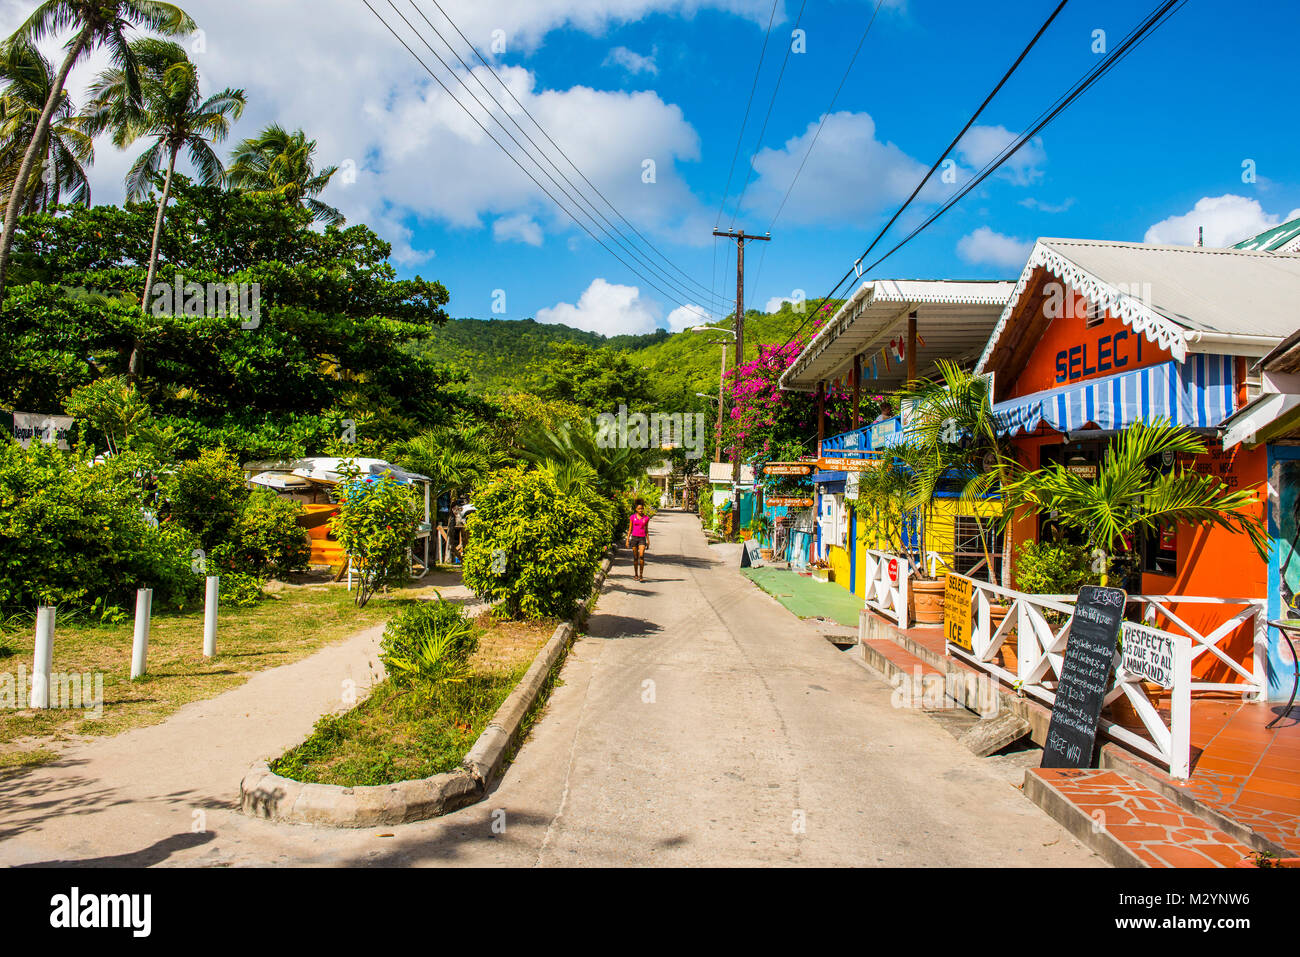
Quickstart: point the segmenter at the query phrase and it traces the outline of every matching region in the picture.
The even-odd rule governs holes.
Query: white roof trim
[[[1109,283],[1083,269],[1043,242],[1039,240],[976,366],[975,373],[983,373],[1021,297],[1027,288],[1037,268],[1042,267],[1092,302],[1101,306],[1153,343],[1168,350],[1179,363],[1185,361],[1187,354],[1186,330],[1138,299],[1124,293]]]

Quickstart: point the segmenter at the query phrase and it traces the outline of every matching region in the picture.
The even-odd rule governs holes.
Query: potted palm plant
[[[1217,475],[1201,474],[1177,464],[1165,472],[1150,463],[1205,454],[1208,447],[1199,436],[1163,419],[1150,423],[1137,423],[1122,431],[1106,451],[1095,478],[1083,478],[1060,463],[1035,471],[1024,471],[1009,478],[1003,487],[1007,516],[1020,507],[1056,515],[1057,525],[1081,533],[1094,560],[1090,570],[1098,585],[1107,586],[1116,567],[1132,567],[1136,559],[1132,544],[1180,524],[1212,525],[1247,535],[1261,556],[1267,561],[1268,540],[1264,524],[1257,512],[1260,503],[1251,491],[1230,489]]]
[[[747,526],[747,528],[751,535],[759,541],[761,557],[768,560],[772,559],[773,553],[771,546],[771,532],[773,525],[771,518],[764,512],[756,510]],[[762,547],[765,542],[768,547]]]

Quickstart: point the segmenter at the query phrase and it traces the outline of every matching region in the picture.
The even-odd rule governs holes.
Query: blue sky
[[[645,267],[638,277],[574,226],[464,115],[358,0],[183,1],[205,32],[191,46],[210,87],[247,87],[251,103],[237,138],[273,120],[304,128],[321,142],[321,161],[344,164],[346,172],[324,197],[395,242],[402,272],[436,278],[449,286],[453,316],[540,318],[615,333],[689,324],[695,316],[682,305],[717,314],[734,293],[732,250],[709,235],[716,221],[772,0],[442,0],[442,6],[498,68],[521,100],[607,197],[675,264],[705,287],[686,295]],[[1230,242],[1281,220],[1300,207],[1291,71],[1300,23],[1300,5],[1269,0],[1190,0],[1175,17],[1049,127],[1039,141],[876,271],[882,277],[1014,278],[1037,235],[1190,242],[1203,224],[1209,244]],[[750,246],[745,301],[756,308],[801,290],[812,300],[829,291],[1049,13],[1054,0],[886,0],[800,181],[772,230],[774,242]],[[778,0],[774,27],[721,222],[765,231],[871,15],[875,0],[808,0],[800,20],[807,52],[791,52],[763,140],[757,136],[800,11],[799,0]],[[957,154],[957,184],[1097,61],[1095,30],[1114,47],[1156,0],[1072,0]],[[102,143],[94,179],[97,201],[116,201],[129,160]],[[15,24],[34,3],[0,0],[0,27]],[[915,210],[920,217],[954,186],[936,183]],[[406,0],[393,0],[436,47],[437,41]],[[738,213],[734,207],[752,155],[756,169]],[[373,1],[404,36],[411,36],[385,0]],[[430,0],[418,0],[426,17],[447,30]],[[887,238],[901,238],[918,219],[906,216]],[[73,78],[73,91],[90,80],[91,64]],[[655,160],[655,182],[642,181],[647,159]],[[1254,182],[1242,181],[1245,161],[1253,161]]]

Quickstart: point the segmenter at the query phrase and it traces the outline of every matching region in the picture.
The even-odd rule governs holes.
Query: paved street
[[[736,548],[708,547],[694,516],[666,511],[654,519],[646,583],[635,583],[622,553],[590,622],[590,634],[576,643],[545,715],[495,792],[482,803],[432,822],[360,831],[338,831],[252,821],[231,810],[242,770],[258,755],[235,746],[213,759],[213,771],[176,794],[179,782],[162,771],[150,782],[96,779],[111,766],[103,756],[114,751],[122,761],[193,710],[221,721],[222,699],[190,706],[164,725],[81,746],[52,767],[37,769],[7,786],[0,804],[0,862],[35,864],[78,859],[102,863],[196,864],[583,865],[699,865],[1094,866],[1101,863],[1013,787],[1009,776],[971,756],[931,717],[891,707],[891,688],[827,642],[813,623],[800,622],[721,559]],[[206,833],[191,834],[192,808],[205,808]],[[337,688],[333,671],[356,664],[339,660],[319,678]],[[276,733],[302,736],[297,726]]]

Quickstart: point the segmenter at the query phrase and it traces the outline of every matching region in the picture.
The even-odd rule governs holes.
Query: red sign
[[[893,584],[897,584],[898,581],[899,567],[897,559],[891,559],[888,568],[888,573]]]

